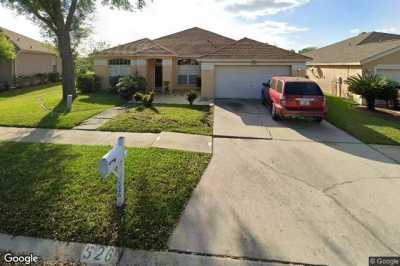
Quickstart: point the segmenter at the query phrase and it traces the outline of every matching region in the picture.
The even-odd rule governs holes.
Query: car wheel
[[[271,113],[273,120],[277,121],[280,120],[280,117],[276,110],[275,106],[273,103],[272,106]]]
[[[321,123],[323,120],[323,118],[319,117],[317,117],[312,120],[318,123]]]

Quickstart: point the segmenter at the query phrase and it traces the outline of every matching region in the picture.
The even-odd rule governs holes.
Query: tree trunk
[[[367,104],[367,106],[368,110],[373,111],[375,110],[375,98],[366,98]]]
[[[62,79],[63,95],[63,99],[66,100],[68,95],[72,95],[74,99],[76,95],[75,81],[75,77],[74,64],[73,55],[71,47],[71,41],[70,36],[68,30],[62,30],[58,35],[58,46],[60,54],[62,61]]]

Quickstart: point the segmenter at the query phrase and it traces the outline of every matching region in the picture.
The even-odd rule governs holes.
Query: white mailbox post
[[[69,113],[72,109],[73,96],[71,95],[67,95],[67,110]]]
[[[124,197],[124,179],[125,175],[124,160],[127,155],[127,151],[125,149],[125,137],[119,137],[116,146],[111,150],[101,159],[99,171],[102,178],[105,179],[113,173],[117,178],[117,206],[119,207],[123,206],[125,200]]]

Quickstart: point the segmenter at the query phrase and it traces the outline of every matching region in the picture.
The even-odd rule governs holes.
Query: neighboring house
[[[313,60],[307,63],[307,74],[310,79],[317,81],[322,88],[327,92],[336,96],[347,96],[348,91],[345,82],[347,78],[353,75],[366,73],[383,75],[394,80],[400,81],[400,35],[376,32],[363,33],[355,37],[306,53],[306,56],[313,58]]]
[[[262,83],[268,81],[272,75],[305,75],[305,62],[310,58],[267,44],[245,38],[238,41],[198,28],[192,28],[187,30],[153,40],[143,39],[105,50],[95,55],[95,72],[101,79],[103,88],[110,86],[109,82],[112,77],[128,75],[139,75],[146,78],[150,89],[162,89],[167,83],[172,91],[181,91],[191,89],[201,89],[201,96],[207,98],[259,98]]]
[[[12,31],[0,27],[0,31],[4,33],[16,47],[16,58],[12,61],[4,63],[0,63],[0,83],[5,83],[12,84],[14,80],[14,77],[23,76],[30,76],[39,73],[61,72],[61,61],[56,50],[48,45]]]

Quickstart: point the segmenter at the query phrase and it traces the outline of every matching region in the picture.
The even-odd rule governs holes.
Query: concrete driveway
[[[221,136],[214,139],[214,156],[183,214],[178,225],[170,239],[169,248],[175,250],[217,255],[254,258],[285,263],[302,263],[314,265],[368,265],[368,256],[400,255],[400,165],[374,148],[362,143],[327,123],[318,124],[293,121],[278,123],[271,120],[265,109],[257,103],[240,102],[224,103],[215,106],[215,131]]]

